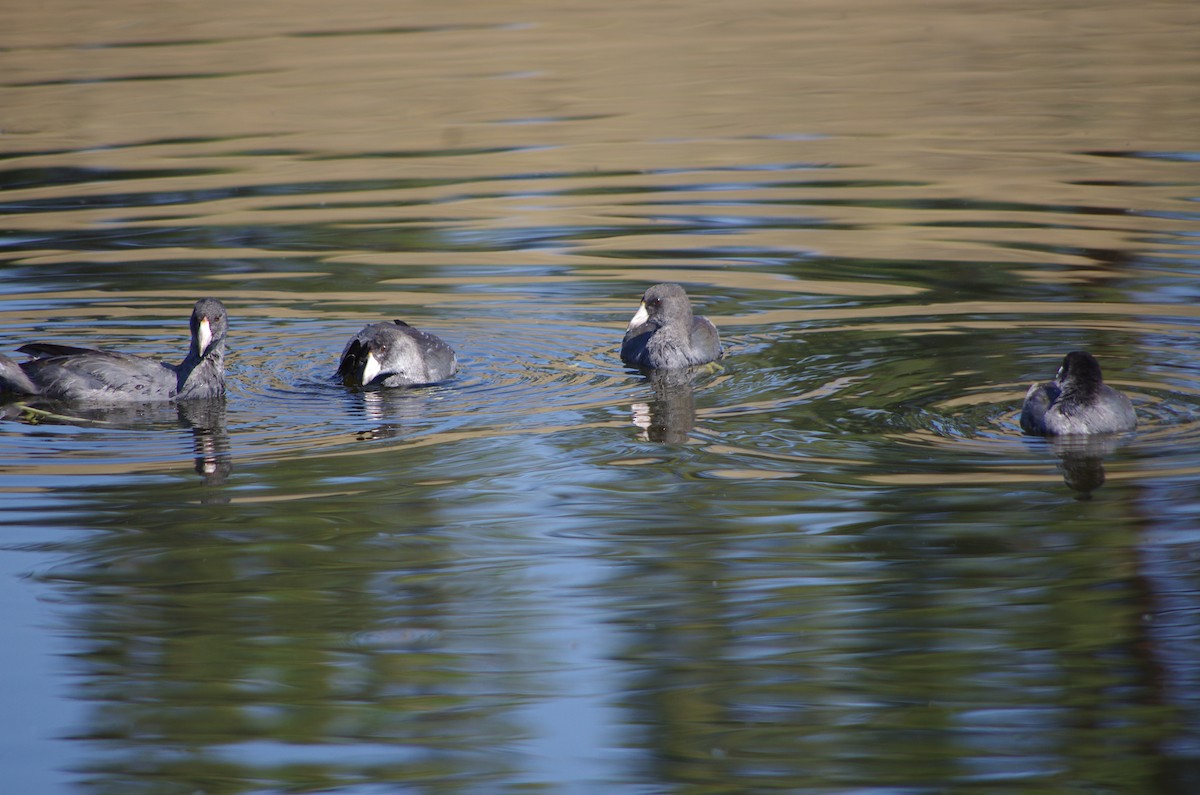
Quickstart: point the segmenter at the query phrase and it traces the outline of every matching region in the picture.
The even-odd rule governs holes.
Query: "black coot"
[[[440,338],[397,320],[391,323],[385,322],[370,324],[353,336],[342,351],[336,375],[348,386],[377,385],[387,387],[424,385],[447,380],[457,372],[457,360],[454,351]]]
[[[646,291],[638,310],[630,322],[622,343],[620,355],[625,364],[652,370],[681,368],[705,364],[719,358],[723,351],[716,328],[707,318],[693,315],[687,294],[679,284],[656,284]]]
[[[49,343],[29,343],[17,349],[34,357],[20,364],[0,354],[0,392],[82,404],[105,404],[222,398],[225,392],[223,359],[227,329],[227,317],[224,305],[214,297],[196,301],[190,321],[192,343],[182,364],[174,365],[113,351],[74,347]]]
[[[1101,369],[1096,359],[1088,352],[1074,351],[1065,355],[1055,381],[1032,385],[1026,394],[1020,419],[1021,429],[1031,434],[1052,436],[1111,433],[1132,430],[1136,425],[1136,416],[1130,400],[1118,391],[1103,383]]]

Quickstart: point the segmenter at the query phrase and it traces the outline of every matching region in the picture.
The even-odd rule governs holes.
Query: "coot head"
[[[687,294],[682,286],[672,283],[656,284],[645,291],[639,307],[628,326],[629,330],[648,325],[657,328],[674,326],[686,330],[692,321],[693,314]]]
[[[1103,383],[1101,367],[1095,357],[1084,351],[1072,351],[1065,356],[1055,378],[1064,399],[1072,398],[1084,404],[1098,394]]]
[[[218,299],[209,297],[200,299],[195,303],[190,320],[191,338],[190,355],[202,358],[223,348],[228,328],[226,309],[223,303]]]

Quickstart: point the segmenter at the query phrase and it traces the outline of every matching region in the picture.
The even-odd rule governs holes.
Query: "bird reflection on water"
[[[1103,462],[1105,457],[1112,455],[1116,451],[1121,438],[1113,435],[1071,435],[1071,436],[1046,437],[1046,444],[1058,459],[1058,466],[1063,474],[1064,483],[1077,493],[1080,500],[1089,500],[1095,491],[1105,484],[1106,476]]]
[[[192,401],[179,404],[178,415],[180,423],[191,429],[193,438],[194,468],[207,486],[224,484],[232,472],[233,463],[230,439],[227,424],[226,407],[223,401]]]
[[[171,403],[127,404],[88,406],[49,401],[13,401],[0,405],[0,418],[21,420],[33,425],[55,425],[98,426],[113,430],[138,431],[167,427],[183,427],[191,430],[194,467],[206,485],[220,485],[233,471],[232,449],[227,424],[226,405],[223,399]]]
[[[359,412],[371,423],[370,427],[355,433],[358,440],[367,440],[397,438],[410,431],[413,425],[426,416],[427,404],[426,393],[420,388],[399,390],[378,388],[360,390],[347,395],[355,412]]]
[[[711,364],[703,367],[652,371],[645,374],[653,392],[653,400],[631,404],[632,423],[643,430],[640,438],[647,441],[672,444],[686,443],[696,425],[695,380],[718,369],[719,365]]]

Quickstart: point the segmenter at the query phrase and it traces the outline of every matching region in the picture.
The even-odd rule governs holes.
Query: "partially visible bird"
[[[174,365],[120,352],[47,343],[28,343],[16,349],[32,356],[29,360],[18,363],[0,354],[0,392],[81,404],[145,403],[162,401],[222,398],[225,394],[224,353],[228,322],[225,306],[217,298],[203,298],[196,302],[190,319],[191,339],[189,350],[182,363]]]

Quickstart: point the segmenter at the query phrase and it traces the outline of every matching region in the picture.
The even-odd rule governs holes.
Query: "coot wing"
[[[406,330],[418,344],[424,366],[424,377],[427,382],[434,383],[447,380],[457,373],[457,360],[455,352],[439,337],[412,327],[408,326]]]
[[[20,352],[41,357],[64,356],[72,356],[88,354],[104,355],[110,353],[102,350],[72,346],[50,343],[40,343],[36,342],[22,345],[16,350]]]
[[[1020,425],[1023,431],[1030,434],[1043,435],[1047,434],[1046,421],[1046,414],[1051,405],[1059,398],[1061,391],[1058,385],[1053,381],[1031,385],[1026,394],[1022,407],[1020,419]]]
[[[722,356],[723,350],[716,327],[707,317],[698,316],[693,319],[691,338],[691,347],[690,352],[697,364],[702,364],[717,360]]]
[[[74,348],[70,355],[52,355],[22,363],[21,368],[40,389],[41,394],[50,398],[72,401],[125,402],[168,400],[176,395],[178,382],[175,370],[165,364],[123,353]],[[45,348],[40,342],[36,347]],[[69,346],[49,346],[60,348]]]

